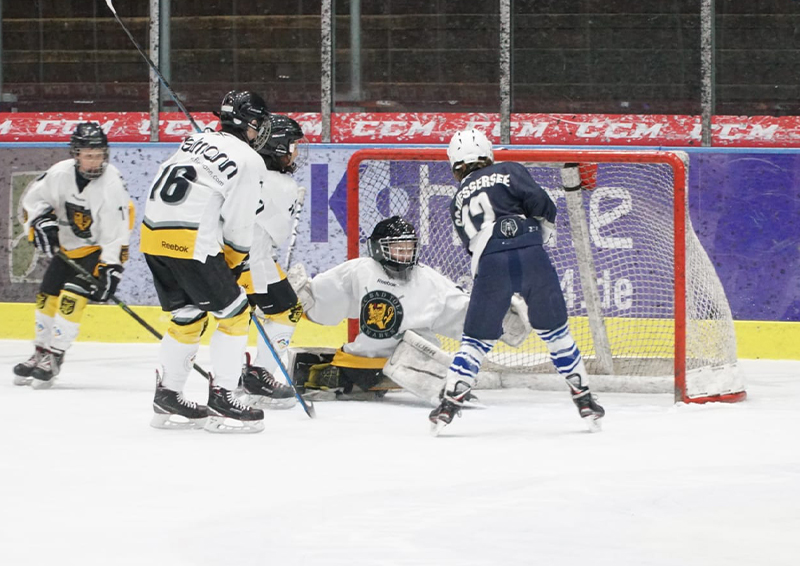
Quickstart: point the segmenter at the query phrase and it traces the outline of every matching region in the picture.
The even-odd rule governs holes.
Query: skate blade
[[[159,429],[172,430],[202,429],[206,423],[207,418],[197,419],[191,419],[178,415],[155,413],[150,423],[151,427]]]
[[[593,415],[582,418],[587,428],[590,433],[596,433],[602,431],[602,426],[601,419],[597,418]]]
[[[23,376],[15,375],[13,379],[13,384],[17,386],[25,386],[30,385],[33,380],[32,376]]]
[[[49,389],[53,386],[55,380],[55,376],[49,380],[42,380],[34,378],[31,378],[30,386],[34,389],[38,390],[42,390]]]
[[[263,421],[241,421],[231,418],[216,416],[209,416],[205,424],[204,428],[207,432],[225,434],[240,434],[257,433],[264,430],[264,425]]]
[[[448,423],[444,423],[446,422],[439,420],[436,422],[431,422],[430,430],[431,436],[435,437],[439,436],[440,432],[446,427]]]
[[[284,398],[278,399],[259,395],[243,394],[240,398],[241,402],[251,407],[255,407],[265,410],[283,410],[290,409],[297,404],[297,399],[294,397]]]

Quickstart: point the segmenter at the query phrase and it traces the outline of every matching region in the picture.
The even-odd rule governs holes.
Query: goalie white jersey
[[[456,339],[460,339],[469,297],[451,281],[431,268],[423,265],[414,266],[407,281],[390,278],[379,263],[371,258],[356,258],[312,278],[310,285],[315,304],[305,313],[311,321],[326,325],[336,325],[345,318],[358,318],[360,332],[354,341],[343,346],[346,353],[364,357],[390,357],[406,330],[412,330],[432,341],[436,342],[435,333]]]
[[[281,280],[281,273],[274,259],[277,248],[285,242],[291,233],[295,213],[298,209],[298,200],[300,193],[300,188],[294,179],[288,175],[273,171],[267,170],[265,183],[261,189],[261,200],[256,217],[254,237],[248,260],[252,287],[247,289],[248,293],[266,293],[268,285],[276,283]]]
[[[249,145],[232,135],[221,132],[205,132],[187,137],[173,156],[162,164],[148,195],[141,235],[141,251],[151,255],[197,260],[203,262],[209,257],[224,252],[226,261],[230,267],[239,265],[249,251],[252,243],[256,211],[259,205],[260,191],[265,181],[267,171],[262,159]]]
[[[22,203],[26,216],[25,229],[29,230],[31,221],[51,210],[58,219],[60,245],[70,257],[83,257],[99,248],[101,252],[100,262],[106,264],[121,264],[127,260],[129,240],[133,219],[133,205],[119,171],[109,163],[104,173],[96,179],[89,181],[81,190],[76,179],[75,160],[71,158],[57,163],[30,185],[22,199]]]

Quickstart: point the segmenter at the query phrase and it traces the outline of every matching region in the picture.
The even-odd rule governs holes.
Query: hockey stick
[[[181,102],[167,81],[153,62],[145,53],[139,44],[119,17],[113,5],[112,0],[106,0],[106,3],[117,21],[125,32],[139,53],[146,61],[155,73],[162,84],[167,90],[170,96],[188,119],[197,132],[201,132],[202,130]]]
[[[292,388],[296,397],[306,413],[312,419],[316,418],[316,412],[312,401],[306,401],[298,392],[284,365],[255,313],[251,311],[251,317],[262,339],[267,346],[282,372],[286,381]]]
[[[298,205],[294,215],[290,240],[288,245],[285,266],[288,271],[290,266],[290,262],[294,247],[297,239],[300,216],[303,210],[304,206],[306,190],[304,187],[300,187],[298,202]]]
[[[109,297],[128,314],[160,341],[164,336],[159,332],[137,314],[121,300],[112,293]],[[93,275],[79,264],[69,257],[60,249],[56,255],[80,275],[90,283],[99,286],[103,285]],[[195,363],[193,363],[193,368],[205,378],[210,381],[211,375]]]

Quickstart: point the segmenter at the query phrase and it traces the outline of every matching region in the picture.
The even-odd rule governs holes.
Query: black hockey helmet
[[[92,122],[82,122],[77,125],[70,138],[70,154],[75,160],[75,168],[79,175],[88,180],[99,178],[104,172],[108,163],[109,157],[108,140],[106,135],[98,123]],[[82,168],[78,157],[81,149],[97,149],[104,150],[104,158],[102,163],[99,167],[87,170]]]
[[[299,123],[287,116],[278,114],[270,114],[271,129],[270,136],[265,144],[259,151],[263,158],[268,169],[274,171],[278,171],[282,173],[294,173],[300,165],[303,160],[297,158],[295,152],[298,142],[304,139],[304,134]]]
[[[399,216],[393,216],[377,223],[368,241],[368,250],[372,258],[380,263],[389,276],[403,279],[407,279],[413,266],[417,264],[418,254],[418,238],[414,226]]]
[[[221,124],[223,132],[231,133],[244,140],[257,151],[263,147],[269,137],[271,123],[269,119],[269,113],[265,102],[262,97],[255,93],[247,91],[237,91],[233,90],[226,94],[223,100],[219,114]],[[250,128],[256,132],[256,137],[252,140],[248,139],[246,133]]]

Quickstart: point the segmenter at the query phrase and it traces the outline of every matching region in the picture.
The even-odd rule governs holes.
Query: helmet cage
[[[371,238],[368,242],[368,247],[371,257],[382,265],[387,274],[396,278],[407,278],[410,269],[417,265],[419,248],[418,243],[418,237],[415,235],[405,235],[401,236],[395,236],[383,237],[376,240]],[[412,252],[409,258],[398,258],[391,249],[393,244],[411,242],[413,246]]]
[[[84,122],[78,124],[70,138],[69,149],[70,156],[75,160],[75,168],[78,175],[88,180],[93,180],[102,176],[106,169],[109,161],[110,152],[108,146],[108,140],[106,135],[98,124],[93,122]],[[103,160],[99,168],[87,171],[81,170],[81,166],[79,156],[82,149],[99,149],[103,151]]]
[[[256,131],[256,137],[248,143],[257,151],[263,148],[269,138],[271,130],[271,124],[269,120],[263,120],[257,127],[251,123],[248,123],[248,127]]]

